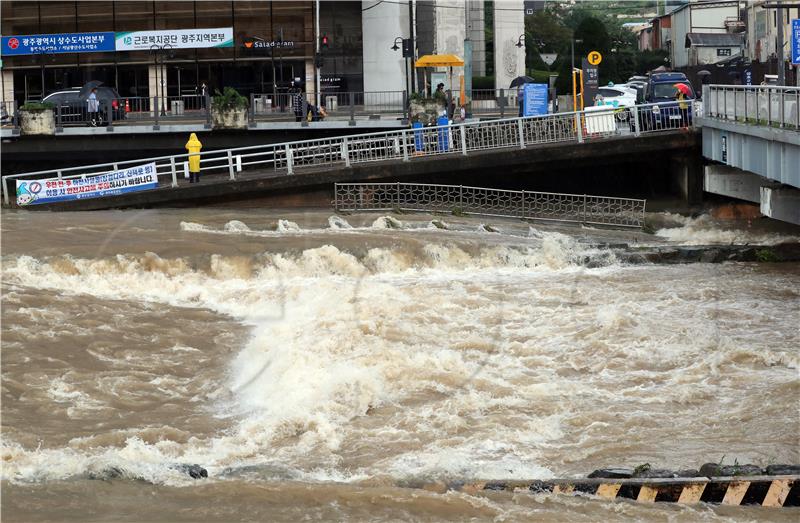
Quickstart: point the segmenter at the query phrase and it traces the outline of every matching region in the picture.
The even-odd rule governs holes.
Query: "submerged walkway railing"
[[[334,205],[337,211],[420,211],[544,220],[633,227],[643,227],[646,200],[587,195],[567,194],[500,189],[455,185],[442,185],[407,183],[336,183]]]
[[[488,120],[434,127],[414,128],[372,133],[200,152],[200,165],[202,174],[222,175],[234,181],[244,171],[258,170],[260,176],[291,175],[301,170],[344,168],[363,163],[387,161],[407,162],[422,158],[445,155],[468,155],[479,151],[506,149],[524,149],[529,146],[551,143],[585,143],[616,136],[632,136],[691,128],[695,125],[692,100],[678,104],[673,102],[635,106],[630,108],[591,107],[583,111],[529,117]],[[180,154],[2,176],[3,203],[10,206],[15,180],[56,180],[57,187],[69,187],[73,180],[153,163],[160,188],[188,185],[188,154]]]

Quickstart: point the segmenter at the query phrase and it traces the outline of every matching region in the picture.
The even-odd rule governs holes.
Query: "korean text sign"
[[[130,51],[160,49],[181,49],[227,47],[233,47],[233,27],[211,28],[176,30],[169,29],[149,31],[138,31],[121,33],[116,33],[116,51]]]
[[[6,36],[2,37],[2,43],[1,52],[3,56],[68,53],[102,52],[115,50],[115,40],[113,32],[98,32],[94,33],[78,33]]]
[[[33,205],[80,199],[94,198],[150,189],[155,189],[158,185],[155,163],[147,164],[109,173],[81,178],[60,179],[55,178],[32,180],[17,180],[17,205],[22,206]]]

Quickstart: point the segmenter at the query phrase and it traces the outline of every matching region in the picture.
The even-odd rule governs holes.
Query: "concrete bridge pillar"
[[[688,204],[698,204],[702,202],[703,180],[702,160],[699,154],[684,153],[670,157],[669,173],[671,189],[680,195],[683,200]]]

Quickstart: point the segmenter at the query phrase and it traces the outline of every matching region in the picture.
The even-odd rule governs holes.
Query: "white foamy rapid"
[[[155,435],[146,416],[108,442],[82,434],[63,446],[26,447],[5,437],[2,446],[3,477],[16,481],[45,481],[84,475],[117,475],[173,485],[191,481],[175,464],[199,463],[215,478],[249,466],[266,467],[290,478],[347,481],[369,478],[538,478],[621,461],[619,440],[640,446],[638,457],[663,464],[662,446],[649,445],[653,441],[670,441],[669,452],[679,454],[682,465],[702,463],[719,442],[681,441],[682,435],[758,430],[769,433],[762,444],[743,437],[742,444],[790,461],[795,450],[774,442],[795,441],[792,423],[765,426],[764,420],[783,419],[772,411],[787,408],[764,398],[780,397],[797,379],[799,333],[786,327],[800,294],[788,292],[796,278],[737,271],[739,266],[622,267],[610,252],[589,248],[562,234],[532,231],[529,247],[409,241],[392,248],[368,247],[355,254],[332,245],[254,256],[203,256],[164,258],[152,253],[101,258],[15,256],[3,261],[4,284],[11,293],[44,292],[49,296],[81,298],[76,310],[88,303],[108,302],[110,310],[99,315],[111,327],[121,322],[114,303],[146,304],[149,318],[205,311],[199,322],[213,321],[210,310],[249,326],[251,335],[214,382],[184,394],[155,377],[146,382],[179,409],[204,412],[225,427],[197,436],[168,429]],[[98,394],[75,386],[68,373],[42,385],[52,403],[69,404],[82,416],[107,408]],[[201,354],[161,337],[157,323],[117,327],[116,336],[146,335],[148,351],[191,360],[187,370],[171,360],[161,363],[191,373]],[[116,373],[98,385],[116,399],[123,373]],[[219,233],[253,234],[242,222],[229,222]],[[401,226],[382,216],[375,228]],[[90,353],[105,357],[100,343]],[[289,221],[277,228],[295,232]],[[72,323],[95,320],[77,315]],[[758,411],[764,419],[740,414]]]
[[[717,244],[734,245],[773,245],[786,242],[800,242],[800,236],[744,228],[739,224],[733,224],[726,227],[725,222],[721,222],[706,214],[695,217],[688,217],[676,214],[666,213],[664,215],[667,221],[672,222],[675,226],[659,228],[655,234],[670,241],[686,245],[713,245]]]
[[[18,257],[4,263],[4,278],[8,285],[100,298],[209,309],[234,317],[253,328],[252,338],[231,363],[229,382],[217,385],[232,392],[235,401],[224,401],[215,407],[224,416],[231,416],[231,429],[219,436],[178,443],[171,441],[146,442],[131,434],[120,447],[87,448],[78,437],[67,448],[24,449],[13,441],[3,440],[3,478],[24,481],[60,479],[77,475],[101,475],[111,467],[127,477],[171,483],[186,477],[175,468],[175,463],[200,463],[217,473],[225,468],[275,461],[290,465],[298,476],[320,479],[339,478],[358,479],[377,472],[373,463],[344,474],[335,468],[306,469],[297,457],[334,454],[348,437],[348,424],[379,407],[395,408],[412,396],[432,389],[451,394],[448,408],[440,412],[426,411],[419,421],[426,430],[445,435],[458,410],[470,411],[477,400],[485,408],[508,408],[519,404],[519,399],[493,398],[490,393],[465,386],[483,364],[479,354],[499,349],[494,333],[476,328],[487,314],[499,320],[503,315],[503,301],[497,297],[485,301],[473,317],[471,310],[477,303],[469,290],[482,281],[490,288],[520,274],[536,275],[580,269],[579,263],[589,255],[613,265],[613,255],[585,249],[564,235],[550,234],[535,248],[489,247],[470,252],[455,245],[425,244],[419,252],[373,248],[358,257],[327,244],[295,255],[265,253],[256,257],[211,255],[205,263],[180,258],[164,259],[153,253],[99,259]],[[446,451],[436,465],[422,465],[433,450],[396,456],[380,466],[404,474],[450,474],[480,476],[498,466],[495,458],[502,453],[504,466],[514,463],[519,473],[548,473],[531,462],[532,454],[498,446],[481,459],[476,453],[480,436]],[[58,380],[49,386],[53,401],[74,404],[79,411],[104,408],[102,403]],[[448,340],[452,322],[461,323],[464,336],[456,347],[441,346],[433,340]],[[555,417],[537,429],[545,440],[558,431]],[[252,233],[244,223],[232,221],[220,232]],[[422,338],[415,331],[420,322],[429,323]],[[286,231],[295,229],[290,222],[278,226]],[[420,414],[409,413],[408,423]],[[366,431],[365,439],[378,437]],[[183,223],[184,230],[198,229]],[[294,443],[282,446],[288,437]]]

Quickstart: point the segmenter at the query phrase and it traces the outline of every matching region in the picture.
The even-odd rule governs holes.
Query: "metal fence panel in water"
[[[398,183],[354,183],[335,185],[335,208],[339,211],[375,211],[398,210],[430,212],[446,212],[503,217],[510,217],[633,227],[643,227],[646,201],[641,199],[524,191],[452,185]]]

